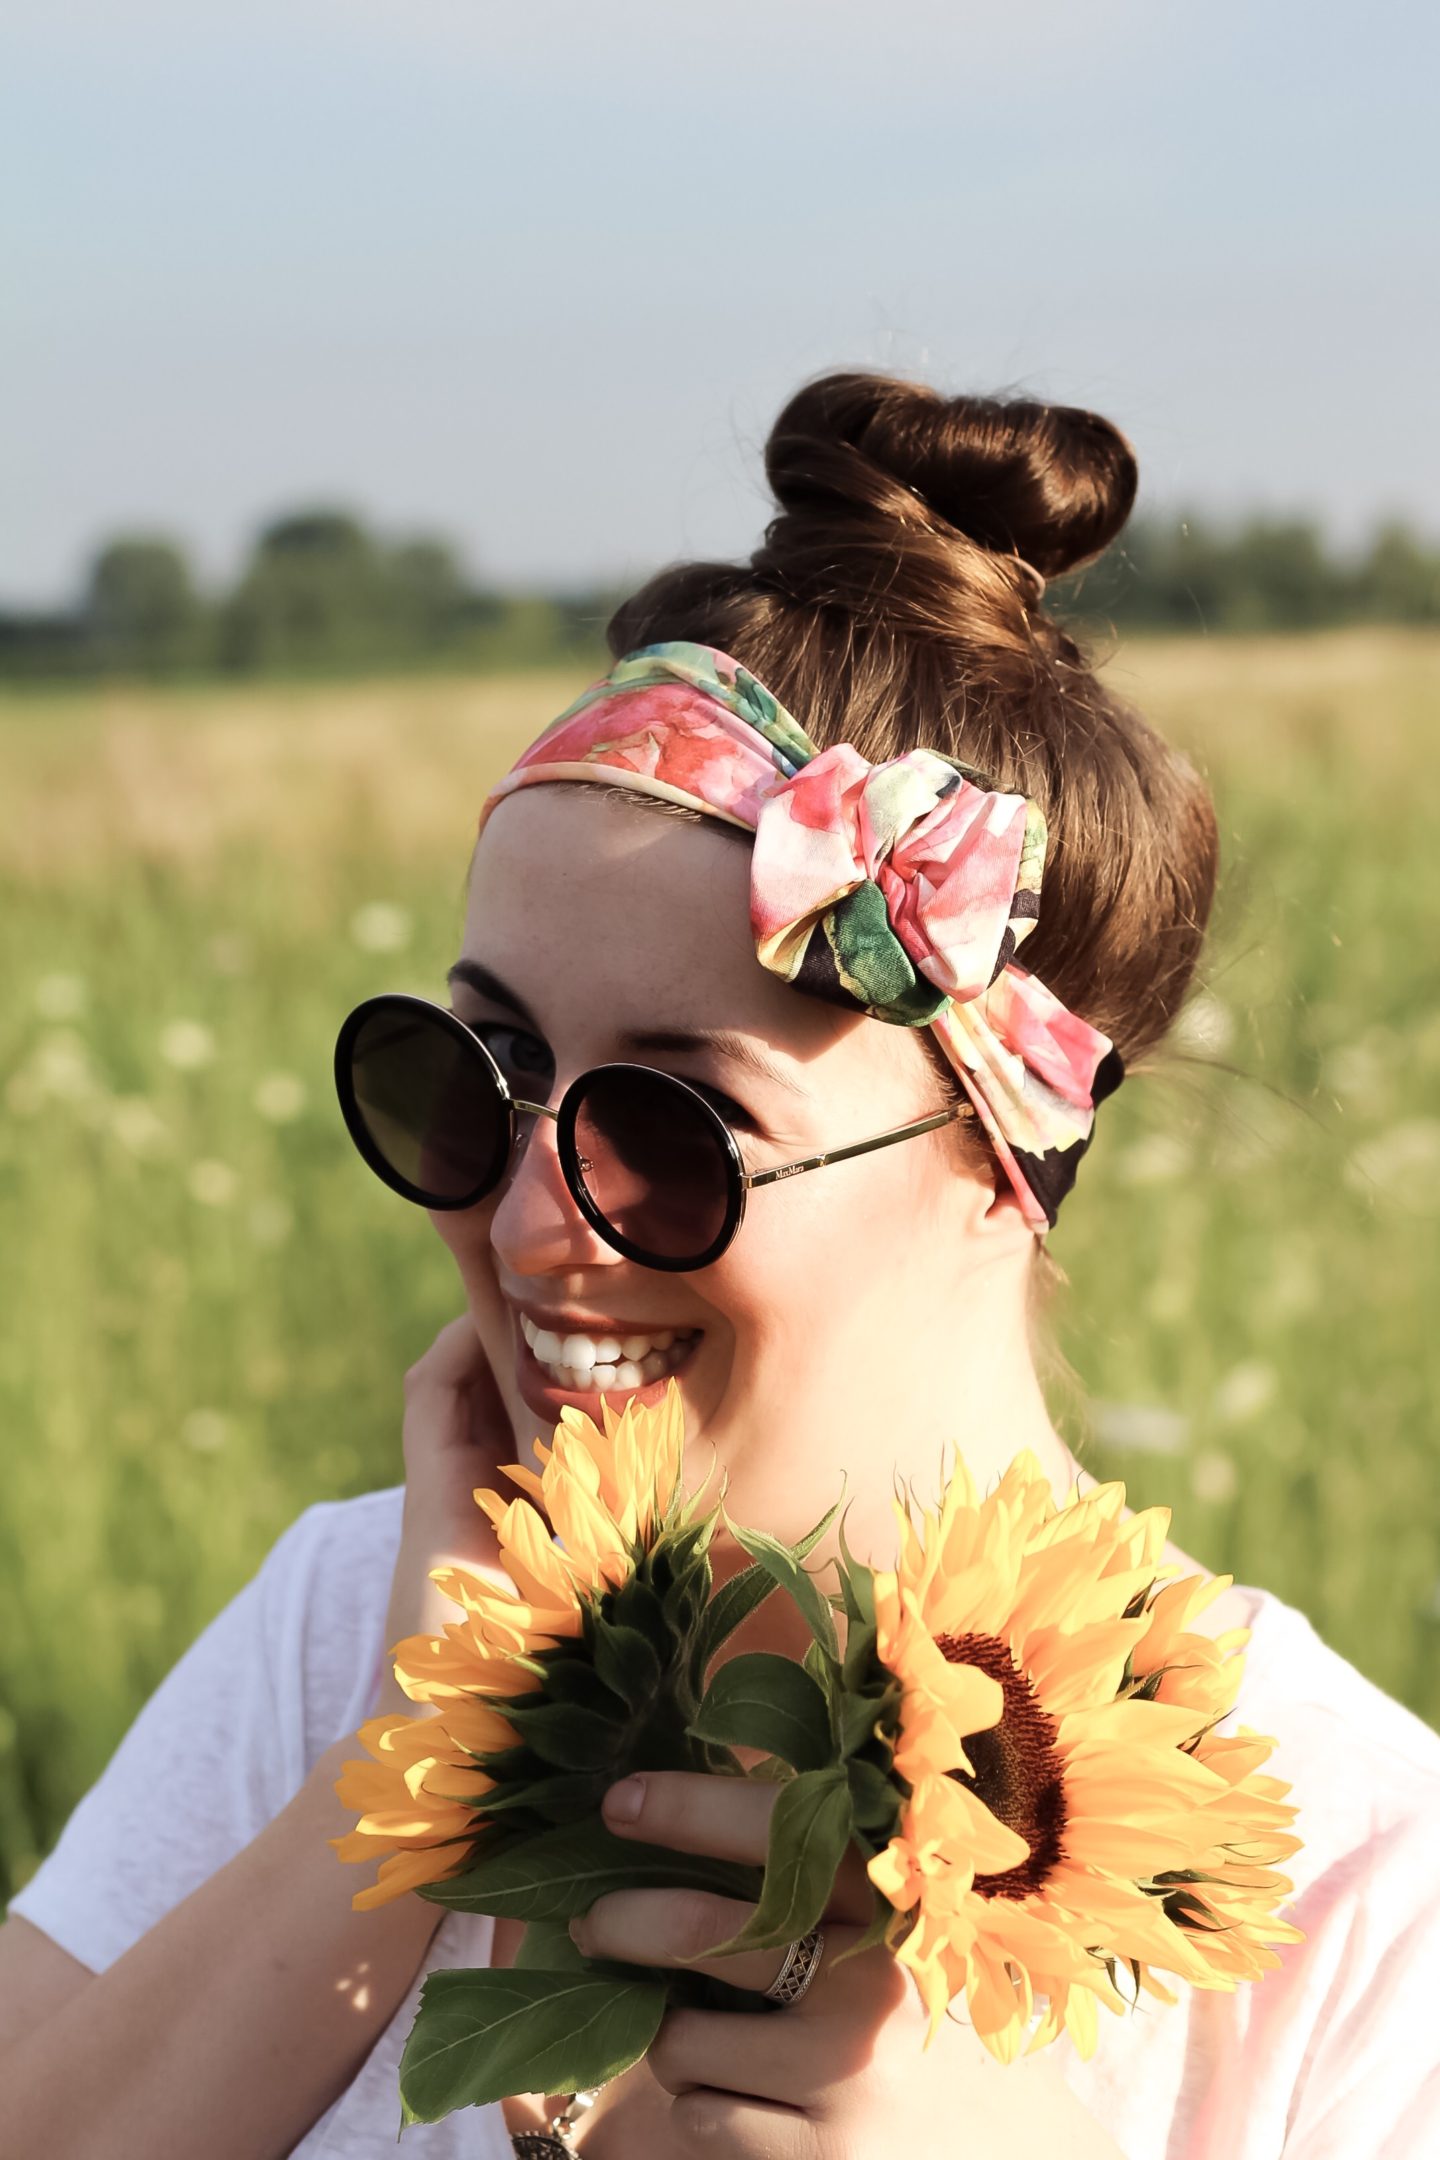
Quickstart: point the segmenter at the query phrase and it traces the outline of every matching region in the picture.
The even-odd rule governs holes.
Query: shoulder
[[[260,1570],[267,1612],[266,1632],[280,1693],[298,1692],[293,1714],[301,1727],[307,1768],[330,1744],[362,1723],[384,1648],[384,1622],[402,1529],[404,1486],[400,1484],[339,1500],[316,1501],[305,1509],[273,1545]]]
[[[1426,1867],[1440,1892],[1440,1853],[1432,1857],[1433,1827],[1440,1815],[1440,1734],[1372,1681],[1324,1638],[1303,1612],[1267,1590],[1251,1588],[1253,1614],[1234,1720],[1276,1740],[1262,1771],[1290,1783],[1289,1800],[1298,1810],[1293,1832],[1305,1842],[1286,1867],[1300,1889],[1336,1868],[1356,1886],[1389,1869],[1410,1866],[1417,1846],[1426,1848]]]
[[[401,1535],[405,1487],[398,1484],[342,1499],[315,1501],[305,1508],[271,1548],[270,1560],[280,1561],[284,1574],[303,1577],[327,1566],[389,1558],[392,1567]]]
[[[403,1510],[403,1486],[306,1508],[276,1537],[256,1569],[188,1647],[139,1710],[98,1778],[74,1804],[55,1845],[9,1905],[91,1970],[101,1972],[193,1889],[253,1839],[294,1794],[323,1750],[362,1723],[384,1645],[384,1625]]]
[[[1269,1592],[1254,1592],[1255,1610],[1235,1717],[1277,1742],[1262,1771],[1288,1781],[1300,1847],[1280,1864],[1295,1890],[1279,1911],[1303,1938],[1280,1948],[1281,1971],[1267,1976],[1248,2012],[1247,2045],[1256,2064],[1244,2104],[1273,2091],[1283,2098],[1286,2152],[1312,2160],[1335,2153],[1415,2155],[1433,2150],[1434,2078],[1433,2004],[1440,1989],[1440,1933],[1432,1919],[1440,1896],[1440,1736],[1327,1642],[1304,1614]]]
[[[1252,1628],[1234,1721],[1275,1739],[1264,1773],[1287,1781],[1300,1849],[1284,1865],[1296,1888],[1292,1915],[1310,1939],[1310,1959],[1323,1959],[1323,1948],[1358,1972],[1396,1954],[1440,1967],[1440,1937],[1428,1919],[1440,1897],[1440,1848],[1435,1836],[1440,1814],[1440,1736],[1331,1647],[1298,1609],[1262,1590],[1252,1590]]]

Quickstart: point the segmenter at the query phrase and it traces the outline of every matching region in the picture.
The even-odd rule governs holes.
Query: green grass
[[[0,700],[0,1413],[7,1469],[0,1504],[0,1898],[23,1881],[173,1660],[308,1502],[399,1481],[401,1376],[459,1304],[450,1260],[422,1222],[361,1171],[334,1108],[328,1060],[339,1017],[381,986],[436,993],[456,947],[471,820],[487,781],[587,674],[558,677]],[[1440,1720],[1440,1482],[1436,1476],[1440,1351],[1430,1317],[1440,1291],[1440,1013],[1432,1002],[1440,910],[1433,716],[1440,687],[1440,638],[1353,633],[1306,640],[1133,645],[1110,672],[1206,769],[1220,805],[1226,861],[1205,990],[1189,1032],[1211,1049],[1132,1080],[1109,1105],[1051,1246],[1071,1277],[1059,1328],[1084,1396],[1057,1384],[1056,1415],[1096,1475],[1124,1477],[1133,1505],[1170,1504],[1180,1545],[1303,1606],[1337,1648],[1432,1722]]]

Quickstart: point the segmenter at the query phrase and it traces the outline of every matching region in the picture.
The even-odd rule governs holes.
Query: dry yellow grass
[[[0,698],[0,784],[8,813],[0,828],[0,869],[31,883],[56,884],[122,858],[163,861],[205,876],[229,842],[262,843],[277,855],[321,854],[345,833],[362,832],[382,856],[401,861],[448,849],[462,869],[471,816],[488,782],[590,676],[585,666],[507,679],[419,678],[337,685],[216,687],[198,690],[105,689],[81,696]],[[1417,633],[1348,630],[1310,638],[1133,642],[1105,660],[1105,677],[1164,731],[1221,772],[1238,759],[1252,779],[1283,772],[1289,759],[1351,758],[1356,786],[1402,782],[1412,773],[1422,720],[1440,702],[1440,638]]]

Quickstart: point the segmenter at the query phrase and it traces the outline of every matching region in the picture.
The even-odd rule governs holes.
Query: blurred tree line
[[[507,592],[473,584],[450,543],[434,536],[385,541],[349,511],[319,508],[281,517],[262,530],[233,589],[215,595],[202,590],[181,544],[166,535],[119,535],[98,549],[76,606],[52,615],[0,611],[0,678],[147,677],[359,674],[418,667],[508,668],[602,654],[604,623],[629,586],[562,592]],[[1049,604],[1083,623],[1104,621],[1125,632],[1294,633],[1349,622],[1440,624],[1440,549],[1399,521],[1382,525],[1359,550],[1339,554],[1310,521],[1255,516],[1226,528],[1197,517],[1138,517],[1098,565],[1051,586]]]

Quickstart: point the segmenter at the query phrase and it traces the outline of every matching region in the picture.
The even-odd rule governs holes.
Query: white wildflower
[[[199,1452],[214,1452],[224,1447],[231,1436],[231,1421],[223,1412],[209,1408],[196,1408],[186,1416],[181,1427],[181,1437],[185,1445]]]
[[[1191,1465],[1190,1479],[1192,1492],[1198,1501],[1214,1504],[1222,1504],[1232,1499],[1238,1488],[1238,1476],[1233,1459],[1212,1449],[1198,1453]]]
[[[1367,1139],[1346,1161],[1342,1174],[1346,1186],[1363,1197],[1376,1198],[1409,1212],[1427,1212],[1440,1204],[1440,1120],[1419,1117],[1387,1128]]]
[[[1171,1181],[1191,1170],[1193,1159],[1190,1146],[1177,1136],[1157,1131],[1142,1137],[1116,1158],[1114,1174],[1121,1183],[1134,1186],[1146,1186]]]
[[[1240,1362],[1224,1376],[1216,1388],[1213,1400],[1214,1414],[1220,1422],[1228,1424],[1241,1423],[1255,1416],[1273,1400],[1277,1390],[1277,1376],[1273,1366],[1262,1360],[1253,1359]]]
[[[287,1071],[274,1071],[263,1076],[257,1084],[253,1096],[254,1105],[258,1113],[270,1122],[279,1124],[293,1121],[303,1111],[307,1097],[306,1087],[300,1077]]]
[[[284,1243],[290,1235],[294,1224],[294,1212],[287,1200],[277,1196],[265,1196],[255,1201],[248,1211],[247,1222],[250,1236],[256,1245],[265,1248],[275,1248]]]
[[[160,1036],[160,1056],[176,1070],[197,1070],[211,1063],[216,1053],[216,1042],[212,1030],[202,1022],[182,1017],[167,1024]]]
[[[1177,1016],[1172,1029],[1172,1039],[1186,1049],[1217,1057],[1223,1056],[1232,1044],[1235,1034],[1235,1021],[1230,1009],[1210,992],[1201,990],[1192,997]]]
[[[1097,1441],[1119,1448],[1141,1452],[1177,1454],[1183,1451],[1189,1432],[1189,1421],[1185,1416],[1159,1405],[1098,1400],[1092,1405],[1094,1430]]]
[[[42,1037],[31,1053],[29,1071],[36,1087],[44,1098],[74,1102],[95,1094],[98,1084],[85,1040],[74,1029],[56,1028]]]
[[[211,1157],[193,1162],[186,1181],[192,1197],[203,1205],[217,1207],[228,1205],[235,1196],[239,1183],[236,1172],[227,1164]]]
[[[88,985],[83,977],[69,972],[51,972],[39,978],[34,989],[34,1004],[38,1013],[47,1020],[60,1021],[75,1019],[83,1013],[88,1003]]]
[[[361,906],[351,917],[350,934],[355,944],[362,950],[373,953],[389,953],[401,951],[411,942],[412,920],[408,911],[399,905],[384,901],[372,901]]]
[[[169,1128],[148,1098],[141,1095],[115,1096],[110,1102],[108,1121],[111,1134],[126,1150],[137,1156],[147,1156],[160,1152],[168,1140]]]
[[[210,960],[217,973],[232,977],[240,976],[247,972],[251,961],[251,949],[248,940],[237,934],[229,932],[218,932],[211,937],[208,948]]]

